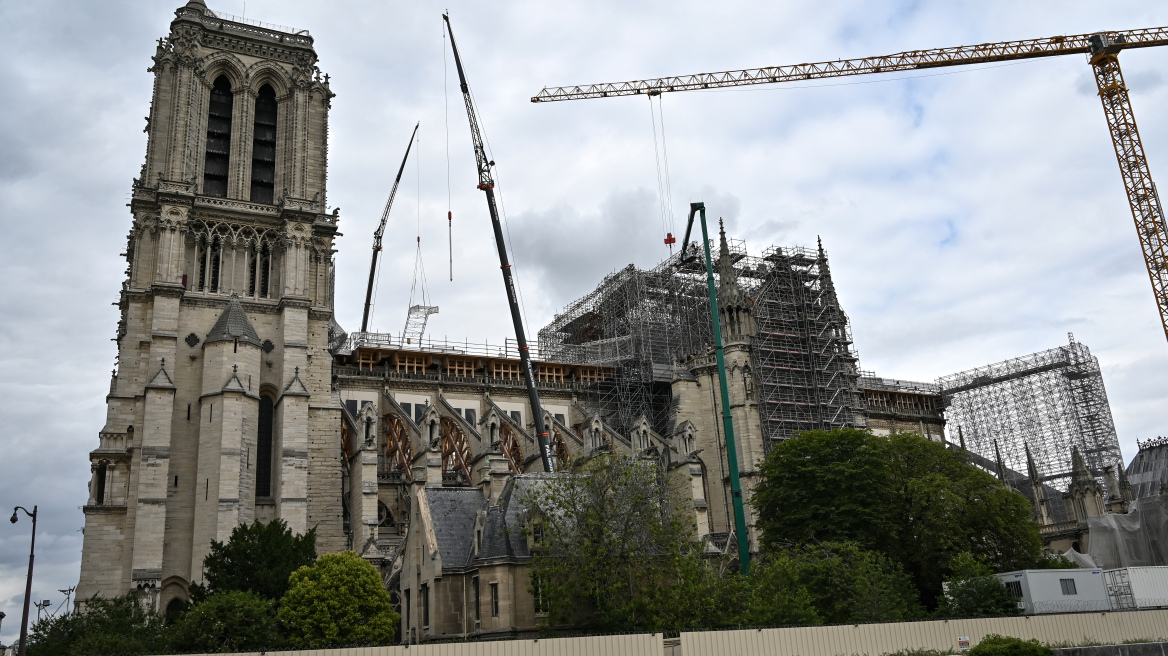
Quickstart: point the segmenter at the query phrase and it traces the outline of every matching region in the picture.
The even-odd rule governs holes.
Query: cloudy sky
[[[1066,0],[697,2],[690,1],[424,2],[220,0],[213,10],[310,30],[336,96],[331,116],[329,205],[341,208],[336,310],[343,327],[358,328],[372,233],[413,123],[421,121],[420,146],[404,177],[390,222],[374,323],[380,331],[399,332],[409,303],[419,233],[430,299],[442,309],[430,322],[432,336],[496,341],[511,331],[451,60],[445,53],[440,14],[448,6],[495,160],[527,318],[533,333],[570,300],[590,290],[602,276],[631,262],[647,267],[667,255],[649,103],[642,97],[534,105],[527,99],[545,85],[600,82],[891,53],[903,50],[1168,24],[1168,5],[1122,0],[1107,3]],[[1021,63],[799,85],[668,95],[662,106],[676,232],[689,202],[702,199],[755,254],[768,245],[811,245],[821,235],[864,367],[886,376],[921,380],[1063,344],[1071,331],[1099,357],[1126,459],[1135,455],[1135,441],[1167,432],[1168,354],[1089,67],[1081,55]],[[174,2],[0,0],[0,83],[0,308],[0,508],[38,504],[41,514],[34,598],[59,603],[78,577],[89,451],[96,447],[115,351],[116,299],[123,276],[130,184],[142,162],[151,85],[150,57],[173,16]],[[1167,50],[1127,52],[1121,57],[1154,175],[1168,178]],[[28,521],[0,527],[0,609],[8,614],[0,640],[8,644],[17,631],[27,557]],[[454,211],[452,282],[445,216]]]

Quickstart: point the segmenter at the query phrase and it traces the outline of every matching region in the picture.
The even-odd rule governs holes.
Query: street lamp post
[[[20,506],[15,507],[10,522],[15,524],[18,520],[18,511],[24,511],[32,520],[32,534],[30,548],[29,564],[28,569],[19,642],[19,648],[17,656],[25,656],[26,650],[27,634],[33,572],[35,547],[35,537],[37,513],[37,508],[35,504],[32,513]]]

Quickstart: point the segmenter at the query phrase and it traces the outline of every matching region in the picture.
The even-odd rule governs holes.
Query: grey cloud
[[[407,174],[390,223],[379,290],[378,325],[397,331],[405,314],[419,221],[432,293],[442,309],[432,328],[453,338],[500,339],[511,330],[457,86],[444,97],[441,11],[449,5],[486,129],[502,171],[516,265],[532,330],[622,265],[650,266],[664,257],[649,114],[643,97],[532,105],[527,99],[543,85],[597,82],[888,53],[910,49],[1089,31],[1103,25],[1156,25],[1168,22],[1168,6],[1114,6],[1084,0],[960,3],[929,1],[722,3],[598,0],[555,3],[393,3],[250,0],[247,17],[310,29],[335,92],[330,130],[330,204],[343,206],[337,265],[338,317],[349,330],[360,320],[370,238],[410,128],[422,119],[418,161]],[[690,200],[701,200],[755,251],[771,243],[812,245],[821,234],[865,367],[892,376],[919,380],[1061,344],[1070,329],[1100,357],[1125,455],[1132,457],[1135,440],[1165,432],[1161,400],[1168,395],[1168,356],[1091,76],[1081,56],[897,81],[845,80],[838,86],[775,87],[670,95],[664,100],[677,233]],[[179,1],[160,2],[0,2],[4,96],[0,101],[0,399],[0,508],[38,503],[43,511],[34,597],[59,600],[58,590],[76,582],[90,449],[95,447],[115,352],[112,341],[129,216],[125,201],[144,154],[143,123],[151,93],[150,58]],[[1164,48],[1123,55],[1153,173],[1168,176],[1168,125],[1156,119],[1168,105]],[[2,641],[12,641],[27,554],[27,524],[0,527],[0,609],[8,614]],[[446,140],[448,99],[455,281],[446,280]],[[210,0],[211,8],[241,14],[241,0]],[[947,219],[961,238],[942,247]]]
[[[664,257],[667,253],[662,242],[660,212],[656,195],[644,189],[613,191],[593,210],[582,213],[574,207],[560,203],[545,211],[527,211],[512,217],[512,242],[515,248],[517,266],[522,263],[527,286],[538,284],[541,293],[566,301],[586,293],[606,274],[630,263],[647,266],[647,254],[655,252]]]

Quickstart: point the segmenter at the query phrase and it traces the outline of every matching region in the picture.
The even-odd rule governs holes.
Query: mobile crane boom
[[[1118,53],[1124,49],[1163,46],[1168,45],[1168,26],[1142,29],[1104,32],[904,52],[883,56],[610,83],[546,88],[530,99],[533,103],[673,92],[778,83],[1008,61],[1085,53],[1093,70],[1154,294],[1165,335],[1168,339],[1168,227],[1137,128],[1129,96],[1118,61]]]
[[[374,238],[371,262],[361,328],[361,332],[367,332],[368,324],[379,256],[382,249],[382,241],[388,218],[416,133],[421,122],[419,122],[414,129],[401,164],[382,214],[379,225],[374,234]]]
[[[449,35],[471,133],[479,180],[477,187],[485,193],[506,290],[525,381],[537,434],[537,438],[544,472],[554,472],[551,448],[535,381],[510,264],[508,258],[494,193],[495,183],[490,169],[496,164],[487,157],[476,114],[464,71],[455,42],[448,15],[443,16]]]

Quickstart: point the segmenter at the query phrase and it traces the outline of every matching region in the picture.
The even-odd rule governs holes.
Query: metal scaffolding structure
[[[825,252],[821,243],[817,249],[771,247],[762,254],[765,282],[756,299],[755,318],[758,332],[753,351],[760,392],[760,409],[764,435],[771,440],[785,439],[800,431],[866,426],[864,397],[859,385],[860,374],[857,355],[853,349],[848,318],[839,305]]]
[[[963,442],[968,450],[991,460],[995,459],[995,441],[999,446],[1005,466],[1016,471],[1027,471],[1026,446],[1030,450],[1042,480],[1063,491],[1068,488],[1072,464],[1072,448],[1079,449],[1093,474],[1103,483],[1104,468],[1114,465],[1123,468],[1123,460],[1098,362],[1086,345],[1076,342],[1069,333],[1068,345],[950,375],[938,379],[944,401],[950,442]]]
[[[713,344],[704,266],[694,261],[679,267],[680,256],[678,252],[649,270],[638,269],[632,264],[607,276],[594,291],[570,304],[539,332],[540,354],[548,360],[609,365],[616,369],[614,380],[598,382],[595,398],[589,400],[613,428],[625,433],[641,415],[645,416],[656,431],[666,435],[669,430],[669,386],[674,374],[673,365]],[[753,260],[747,257],[742,242],[731,242],[731,251],[740,272],[740,284],[745,289],[758,288],[758,278],[751,270]]]
[[[613,427],[625,432],[643,414],[661,434],[669,434],[670,388],[676,366],[712,347],[712,327],[703,267],[698,261],[679,266],[680,254],[675,254],[648,271],[631,265],[606,277],[594,291],[570,304],[539,332],[540,355],[549,360],[610,365],[617,370],[613,380],[599,382],[593,404]],[[757,332],[752,349],[764,434],[768,439],[785,439],[798,430],[865,425],[862,393],[858,386],[859,373],[846,316],[839,307],[823,250],[771,247],[760,257],[748,255],[743,241],[727,240],[740,288],[755,300]]]

